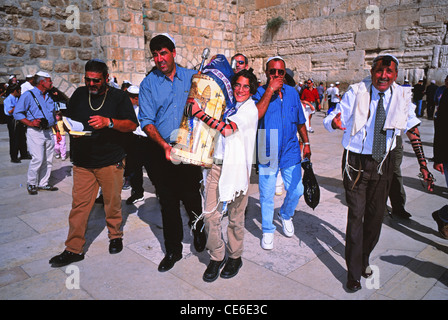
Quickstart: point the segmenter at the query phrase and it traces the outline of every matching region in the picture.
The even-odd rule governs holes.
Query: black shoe
[[[197,223],[196,228],[197,229],[193,230],[194,242],[193,240],[195,249],[198,252],[203,252],[206,246],[206,236],[205,231],[203,227],[203,222],[202,220]]]
[[[11,159],[11,162],[14,163],[21,163],[21,160],[17,159]]]
[[[181,260],[182,256],[183,255],[179,254],[167,253],[160,263],[158,267],[158,271],[161,272],[165,272],[171,269],[177,261]]]
[[[348,280],[346,286],[349,291],[354,292],[355,292],[361,289],[362,288],[359,280]]]
[[[218,278],[220,269],[223,267],[226,261],[226,257],[221,261],[219,261],[211,260],[208,266],[203,275],[203,280],[206,282],[212,282],[216,280]]]
[[[391,215],[394,217],[396,217],[404,219],[409,219],[411,216],[412,215],[408,212],[403,208],[403,209],[396,210],[392,209]]]
[[[242,266],[242,260],[240,256],[239,258],[235,259],[229,258],[225,266],[220,275],[221,278],[225,278],[228,279],[233,277],[237,275],[239,270]]]
[[[439,233],[443,238],[448,239],[448,223],[446,223],[442,220],[441,219],[439,215],[439,211],[437,210],[432,213],[432,216],[435,221],[437,224],[438,229]]]
[[[48,191],[57,191],[58,189],[58,188],[51,185],[47,185],[43,187],[38,187],[39,190]]]
[[[21,156],[20,159],[23,160],[31,160],[32,158],[33,157],[29,154],[25,156]]]
[[[34,195],[38,194],[37,187],[34,185],[28,185],[27,188],[27,190],[30,195]]]
[[[115,254],[121,252],[123,248],[123,243],[122,238],[117,238],[110,240],[109,249],[109,253],[111,254]]]
[[[130,205],[144,200],[144,198],[143,194],[138,194],[134,193],[126,200],[126,204]]]
[[[54,257],[49,260],[49,262],[51,265],[51,267],[62,267],[70,264],[74,262],[80,261],[84,259],[84,254],[78,254],[65,250],[61,254]]]

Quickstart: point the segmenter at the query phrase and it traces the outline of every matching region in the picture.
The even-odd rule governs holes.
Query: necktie
[[[384,93],[379,93],[380,99],[379,98],[376,114],[374,130],[374,137],[372,151],[372,158],[378,162],[381,162],[385,153],[386,147],[386,131],[383,130],[384,123],[386,118],[386,114],[383,105],[383,99]]]

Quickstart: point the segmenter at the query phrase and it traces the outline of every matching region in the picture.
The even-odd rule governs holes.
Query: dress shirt
[[[286,168],[300,163],[301,159],[301,152],[297,134],[298,130],[297,125],[306,123],[306,119],[304,115],[299,95],[296,89],[288,85],[284,84],[281,90],[283,96],[282,100],[276,92],[272,97],[266,113],[259,121],[258,126],[259,130],[258,134],[257,153],[257,157],[260,165],[276,168],[277,166],[269,160],[278,160],[278,166],[280,168]],[[257,104],[266,90],[267,84],[258,88],[257,92],[252,97]],[[270,141],[271,134],[277,133],[278,141]]]
[[[349,151],[361,154],[372,154],[372,150],[374,133],[374,126],[376,114],[376,111],[379,99],[379,91],[373,86],[371,86],[371,98],[369,107],[370,115],[364,127],[360,130],[351,138],[350,134],[353,123],[353,115],[355,104],[356,96],[352,88],[344,95],[342,100],[336,107],[324,120],[324,125],[327,130],[331,132],[337,130],[332,128],[331,123],[334,117],[341,111],[341,119],[342,127],[346,128],[343,135],[342,142],[343,147]],[[422,122],[415,116],[415,105],[410,102],[407,125],[406,131]],[[394,130],[387,130],[386,139],[386,148],[391,150],[395,148],[395,139]],[[389,109],[392,95],[393,94],[390,87],[385,93],[383,100],[383,106],[387,114]],[[400,130],[397,130],[397,135],[401,134]]]
[[[140,86],[139,97],[139,106],[140,108],[138,118],[142,129],[149,124],[155,125],[162,138],[168,143],[175,142],[176,138],[176,133],[179,128],[182,118],[186,102],[191,85],[191,78],[197,71],[180,67],[176,64],[176,73],[172,81],[159,70],[157,69],[149,74],[142,82]]]
[[[6,97],[3,103],[4,105],[4,111],[5,115],[9,116],[13,116],[13,114],[11,113],[9,113],[16,105],[18,101],[18,97],[16,97],[11,94]]]
[[[36,86],[34,88],[22,94],[17,103],[14,113],[14,118],[17,120],[21,120],[25,118],[31,121],[41,118],[47,118],[49,127],[56,125],[55,115],[54,117],[55,107],[54,102],[48,93],[44,95]],[[39,102],[42,109],[43,113],[42,113],[32,95],[31,92],[33,93]]]

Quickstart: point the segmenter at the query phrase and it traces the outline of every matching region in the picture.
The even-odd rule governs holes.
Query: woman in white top
[[[258,111],[251,97],[257,90],[258,85],[256,76],[250,71],[242,70],[233,77],[231,82],[236,102],[235,106],[229,110],[226,110],[223,121],[212,118],[205,114],[195,101],[189,100],[191,104],[191,114],[199,118],[209,126],[216,129],[220,134],[214,152],[214,162],[207,177],[205,203],[203,215],[207,234],[207,242],[206,247],[209,251],[211,260],[203,276],[204,281],[211,282],[217,279],[220,269],[226,264],[221,273],[221,278],[230,278],[236,275],[242,265],[241,257],[243,248],[244,226],[244,215],[248,200],[248,190],[253,159],[258,120]],[[227,210],[229,219],[227,230],[228,240],[227,246],[222,238],[221,231],[222,214]],[[228,253],[228,260],[226,256],[226,246]]]

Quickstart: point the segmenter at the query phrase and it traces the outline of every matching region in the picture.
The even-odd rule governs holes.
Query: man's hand
[[[172,161],[171,152],[173,152],[172,147],[170,144],[166,144],[164,147],[165,157],[167,161]]]
[[[423,178],[427,185],[427,190],[431,192],[433,192],[434,188],[434,179],[432,174],[431,174],[426,166],[421,166],[420,169],[421,175],[422,173]]]
[[[109,118],[97,115],[93,115],[95,116],[91,116],[88,122],[91,127],[97,130],[97,129],[101,129],[107,127],[109,124]]]
[[[269,81],[268,88],[270,87],[275,92],[277,92],[282,88],[283,84],[283,79],[281,78],[276,78]]]
[[[333,119],[331,124],[333,129],[346,130],[346,128],[342,126],[341,115],[340,111]]]
[[[443,163],[437,163],[435,162],[433,166],[434,169],[442,173],[443,174],[444,174],[444,170]]]
[[[307,144],[303,146],[303,158],[307,158],[307,159],[311,160],[311,153],[310,146],[311,145]]]

